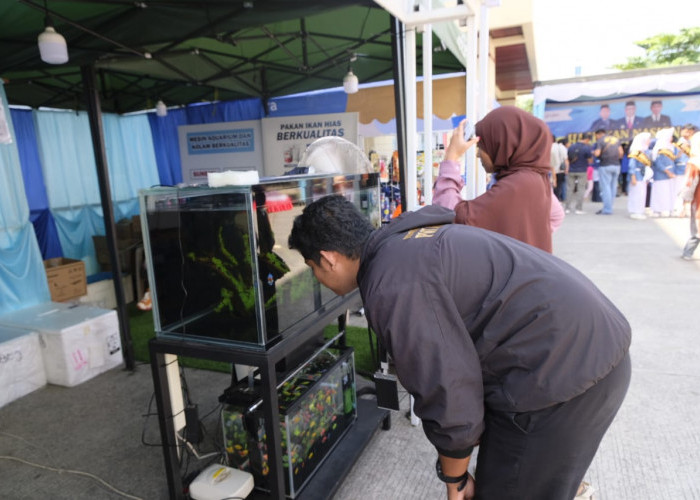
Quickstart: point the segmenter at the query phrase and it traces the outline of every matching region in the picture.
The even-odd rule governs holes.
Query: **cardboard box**
[[[50,259],[44,261],[44,264],[52,300],[56,302],[60,302],[80,297],[86,294],[87,290],[86,273],[84,263],[80,260],[59,257]]]
[[[131,220],[132,228],[132,238],[141,242],[142,238],[142,230],[141,223],[139,215],[134,215]]]
[[[117,244],[118,256],[122,273],[132,273],[132,268],[133,254],[134,250],[140,243],[131,239],[125,240],[117,240]],[[96,254],[97,261],[100,266],[101,271],[112,271],[109,248],[108,247],[106,237],[99,235],[93,235],[93,242]]]

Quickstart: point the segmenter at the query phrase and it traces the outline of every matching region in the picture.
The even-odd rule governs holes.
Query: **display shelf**
[[[281,341],[265,351],[233,345],[219,345],[164,338],[153,338],[149,344],[150,355],[163,451],[170,498],[176,499],[185,498],[182,478],[180,474],[174,425],[170,409],[171,405],[165,358],[167,354],[249,365],[259,368],[265,431],[271,444],[268,448],[268,457],[270,466],[269,481],[269,495],[256,491],[254,498],[285,498],[285,493],[279,420],[276,364],[311,339],[322,328],[337,318],[339,330],[344,331],[348,311],[357,308],[361,303],[359,291],[355,290],[342,298],[341,302],[330,308],[322,308],[317,315],[300,322]],[[389,422],[389,411],[376,409],[376,402],[358,402],[358,418],[301,491],[299,498],[327,498],[329,485],[339,485],[349,466],[340,474],[343,468],[336,465],[341,461],[353,463],[381,421]],[[344,345],[345,337],[341,336],[339,342]]]

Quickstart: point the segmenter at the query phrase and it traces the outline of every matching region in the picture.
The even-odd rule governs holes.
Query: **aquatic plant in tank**
[[[278,388],[282,458],[287,494],[293,498],[356,417],[356,397],[354,381],[354,357],[349,350],[340,355],[325,350]],[[267,437],[261,410],[253,404],[253,410],[245,404],[230,403],[223,406],[222,415],[224,440],[229,465],[251,472],[255,477],[256,487],[268,488],[268,476],[270,468],[268,460]],[[249,401],[250,394],[238,394],[245,401]],[[248,390],[244,384],[239,389],[244,392]]]

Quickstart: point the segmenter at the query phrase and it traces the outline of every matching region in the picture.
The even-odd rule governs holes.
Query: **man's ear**
[[[321,258],[321,266],[323,266],[325,261],[329,269],[334,269],[338,261],[338,252],[321,250],[320,252]]]

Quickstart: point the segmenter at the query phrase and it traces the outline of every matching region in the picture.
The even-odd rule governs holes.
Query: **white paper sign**
[[[281,176],[295,167],[308,145],[321,137],[332,136],[341,137],[359,146],[358,125],[358,112],[308,115],[262,119],[262,131],[264,139],[264,175],[268,177]]]
[[[207,172],[220,172],[228,170],[256,170],[262,175],[262,152],[261,125],[259,119],[249,121],[224,122],[196,125],[185,125],[178,127],[180,155],[181,159],[183,182],[187,184],[207,184]]]
[[[2,99],[0,99],[0,144],[12,144],[12,138],[10,133],[9,126],[4,105]]]

